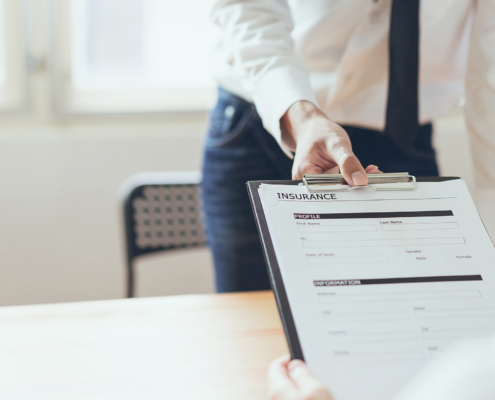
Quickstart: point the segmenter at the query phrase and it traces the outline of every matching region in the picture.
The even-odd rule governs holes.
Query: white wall
[[[200,168],[204,117],[196,118],[191,122],[167,122],[152,124],[113,125],[81,124],[74,126],[50,126],[38,129],[32,127],[0,129],[0,305],[116,298],[123,296],[124,283],[123,250],[121,231],[121,213],[118,191],[120,184],[132,174],[145,171],[195,170]],[[156,279],[146,280],[144,272],[140,287],[142,294],[177,293],[169,278],[186,273],[195,279],[179,287],[179,293],[213,291],[210,259],[207,250],[199,250],[188,256],[178,253],[161,260],[167,266],[159,270],[154,257],[140,265],[148,265]]]
[[[122,125],[80,122],[69,125],[48,124],[40,128],[32,126],[0,128],[0,305],[118,298],[124,295],[124,266],[121,215],[118,193],[119,185],[132,174],[145,171],[161,171],[194,170],[200,168],[205,116],[158,120],[153,123],[122,123]],[[161,256],[152,256],[139,264],[139,295],[157,295],[213,291],[213,285],[210,255],[206,249]],[[442,174],[463,176],[472,188],[472,174],[471,159],[462,114],[457,113],[438,121],[436,139]]]

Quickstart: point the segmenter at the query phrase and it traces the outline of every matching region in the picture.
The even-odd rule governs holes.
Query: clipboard
[[[283,180],[261,181],[251,181],[247,182],[247,188],[256,223],[272,289],[274,293],[278,309],[285,333],[292,360],[295,359],[305,360],[292,313],[272,240],[258,190],[261,184],[280,185],[307,185],[307,175],[304,180]],[[458,177],[421,177],[415,178],[406,173],[401,173],[399,175],[405,176],[405,174],[409,177],[409,181],[420,182],[442,182],[452,180],[461,179]],[[330,175],[323,175],[318,183],[318,176],[311,175],[315,180],[313,184],[324,183],[337,185],[342,182],[342,175],[333,175],[331,182],[327,182]],[[386,183],[394,183],[401,180],[395,180],[391,178]],[[380,189],[383,190],[396,190],[394,189]],[[370,179],[370,186],[373,184]]]

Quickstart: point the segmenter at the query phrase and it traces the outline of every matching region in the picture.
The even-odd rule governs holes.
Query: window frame
[[[4,53],[5,81],[0,90],[0,115],[9,115],[29,112],[31,108],[30,95],[30,84],[28,68],[30,60],[28,48],[27,16],[27,5],[25,0],[2,0],[2,5]]]

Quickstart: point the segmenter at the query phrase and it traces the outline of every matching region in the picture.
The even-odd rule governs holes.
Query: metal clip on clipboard
[[[332,191],[344,191],[362,188],[369,188],[378,191],[410,191],[416,189],[416,177],[406,172],[402,173],[385,173],[367,174],[368,180],[369,181],[368,185],[358,186],[351,187],[344,179],[342,174],[337,174],[304,175],[303,180],[303,184],[309,192]],[[388,185],[386,184],[409,184],[405,185],[384,187],[380,185]],[[374,185],[379,185],[379,187]]]

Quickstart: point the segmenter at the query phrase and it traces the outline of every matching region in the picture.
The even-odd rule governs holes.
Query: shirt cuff
[[[292,66],[281,66],[268,71],[255,85],[255,90],[253,96],[254,104],[266,130],[273,135],[286,155],[291,158],[294,158],[291,150],[282,140],[282,134],[280,126],[280,120],[291,105],[298,101],[306,100],[318,106],[316,98],[311,88],[307,72],[303,69]]]

